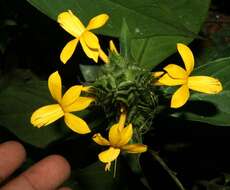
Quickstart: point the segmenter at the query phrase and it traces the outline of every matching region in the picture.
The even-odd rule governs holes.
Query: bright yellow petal
[[[99,41],[96,35],[89,31],[85,31],[82,35],[81,38],[84,38],[84,40],[86,44],[89,48],[94,50],[99,51],[100,48]]]
[[[109,42],[109,46],[111,51],[116,54],[119,54],[115,45],[113,41],[111,39]]]
[[[109,18],[110,17],[106,14],[101,14],[99,15],[94,17],[90,20],[88,25],[87,28],[89,30],[96,29],[101,27],[106,23]]]
[[[128,145],[124,145],[122,148],[122,150],[124,150],[129,153],[139,153],[146,152],[147,150],[147,146],[143,144],[127,144]]]
[[[102,152],[98,155],[100,161],[104,163],[112,162],[113,161],[118,157],[120,153],[120,149],[111,147],[107,150]]]
[[[101,48],[99,50],[99,56],[103,62],[107,64],[108,62],[109,64],[109,58]]]
[[[119,129],[121,132],[124,128],[124,127],[126,120],[127,115],[126,111],[122,109],[119,120],[118,125],[119,123]]]
[[[60,102],[62,97],[61,98],[62,94],[62,85],[61,78],[58,72],[59,71],[57,71],[53,73],[49,76],[48,83],[48,87],[50,92],[52,96],[56,101]]]
[[[52,104],[54,105],[49,105],[42,107],[38,109],[32,114],[31,119],[31,123],[36,127],[41,128],[39,127],[50,125],[48,124],[52,123],[60,118],[64,115],[64,113],[59,104]]]
[[[221,82],[219,80],[212,77],[206,76],[191,76],[193,77],[189,77],[188,82],[188,87],[193,90],[196,91],[197,91],[210,94],[215,94],[221,92],[223,89]]]
[[[77,44],[79,40],[76,38],[76,39],[69,41],[65,46],[62,51],[60,55],[60,60],[63,61],[61,62],[65,64],[71,57],[73,54],[76,48]]]
[[[86,134],[91,132],[91,131],[86,122],[82,119],[78,117],[73,114],[69,113],[65,113],[64,118],[66,125],[72,130],[77,133],[82,134]]]
[[[85,28],[81,21],[80,21],[78,17],[76,17],[70,10],[67,12],[63,12],[58,15],[58,19],[57,20],[58,22],[61,26],[64,29],[69,33],[72,35],[77,38],[78,37],[85,31]]]
[[[61,105],[64,107],[66,107],[70,105],[75,102],[78,97],[80,96],[81,92],[81,91],[83,87],[82,85],[75,85],[71,87],[70,87],[63,96],[61,101]]]
[[[125,145],[129,142],[133,135],[133,131],[132,124],[129,124],[127,127],[123,128],[123,129],[120,134],[121,136],[119,143],[116,145],[119,147],[121,147]]]
[[[155,78],[158,78],[162,76],[165,72],[163,71],[159,71],[155,72],[152,72],[152,76]]]
[[[187,85],[188,84],[185,84],[181,86],[173,95],[171,101],[171,107],[174,108],[178,108],[182,106],[186,103],[189,98],[189,89]]]
[[[110,145],[110,142],[106,139],[103,137],[102,137],[100,133],[96,133],[98,134],[94,134],[92,139],[98,144],[103,146],[107,146]]]
[[[112,146],[115,146],[120,142],[121,138],[121,133],[119,129],[119,124],[115,124],[110,128],[109,133],[109,141]]]
[[[90,49],[86,44],[85,39],[84,38],[80,38],[80,42],[85,53],[88,57],[93,59],[96,63],[98,62],[99,50]]]
[[[186,81],[182,79],[174,79],[169,76],[169,74],[165,73],[167,74],[165,74],[159,79],[158,80],[158,85],[163,85],[172,86],[181,85],[185,83]]]
[[[86,109],[94,100],[94,98],[88,97],[80,97],[76,99],[75,102],[74,102],[71,104],[67,106],[66,106],[62,108],[66,111],[64,112],[71,112],[80,111]]]
[[[182,58],[185,65],[186,70],[188,75],[190,75],[190,74],[192,71],[194,67],[194,57],[192,52],[189,47],[181,43],[178,43],[177,45],[177,49]]]
[[[169,75],[171,77],[174,79],[183,79],[185,80],[187,76],[187,74],[185,70],[181,67],[177,65],[173,64],[170,64],[165,67],[164,68],[164,69]]]

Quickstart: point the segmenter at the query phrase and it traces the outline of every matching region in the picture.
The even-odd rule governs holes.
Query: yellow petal
[[[120,131],[123,130],[126,120],[127,113],[125,112],[127,111],[122,110],[121,113],[118,124],[119,124],[119,129]]]
[[[102,60],[103,62],[107,64],[108,62],[109,64],[109,58],[108,57],[102,49],[100,47],[99,52],[99,56]]]
[[[192,71],[194,67],[194,57],[192,52],[189,47],[181,43],[178,43],[177,45],[177,49],[182,58],[185,65],[186,70],[188,75],[190,75],[190,74]]]
[[[93,90],[92,86],[84,86],[82,89],[83,92],[92,92]]]
[[[163,71],[159,71],[155,72],[152,72],[152,76],[155,78],[158,78],[162,76],[165,72]]]
[[[99,15],[94,17],[90,20],[88,25],[87,28],[89,30],[96,29],[101,27],[106,23],[109,18],[110,17],[106,14],[101,14]]]
[[[186,71],[181,67],[177,65],[173,64],[170,64],[165,67],[164,68],[164,69],[169,75],[171,77],[174,79],[186,79],[187,75]]]
[[[76,17],[70,10],[67,12],[63,12],[58,15],[58,19],[57,20],[58,22],[61,26],[64,29],[69,33],[72,35],[77,38],[78,37],[85,31],[85,28],[81,21],[80,21],[78,17]]]
[[[61,105],[64,107],[66,107],[70,105],[75,102],[78,97],[80,96],[81,92],[81,91],[83,87],[82,85],[75,85],[71,87],[70,87],[63,96],[62,100],[61,101]]]
[[[167,73],[163,75],[158,81],[158,85],[163,85],[172,86],[181,85],[185,83],[186,81],[182,79],[174,79],[169,76],[169,73],[168,75]]]
[[[98,62],[99,50],[90,49],[86,44],[85,39],[84,38],[80,38],[80,42],[85,53],[88,57],[93,59],[96,63]]]
[[[86,122],[82,119],[78,117],[73,114],[69,113],[65,113],[64,118],[66,125],[72,130],[77,133],[82,134],[90,133],[91,131],[88,126]]]
[[[100,48],[99,41],[96,35],[91,32],[87,31],[86,31],[83,33],[81,38],[84,38],[84,40],[86,44],[89,48],[94,50],[99,51]]]
[[[76,38],[76,39],[69,41],[65,46],[62,51],[60,55],[60,59],[64,64],[70,59],[73,54],[75,49],[76,49],[77,44],[79,40]]]
[[[103,137],[102,137],[100,133],[96,133],[98,134],[94,134],[92,139],[98,144],[104,146],[110,145],[110,142],[106,139]]]
[[[48,87],[51,94],[54,99],[59,102],[61,101],[62,91],[62,85],[61,78],[58,72],[59,71],[57,71],[53,73],[49,76],[48,83]]]
[[[120,149],[111,147],[107,150],[102,152],[98,155],[100,161],[104,163],[112,162],[113,161],[118,157],[120,153]]]
[[[121,147],[127,144],[130,140],[132,138],[133,132],[132,124],[129,124],[128,126],[123,129],[122,130],[120,134],[121,137],[120,140],[117,145],[119,147]]]
[[[66,111],[64,112],[71,112],[80,111],[86,109],[94,100],[94,98],[88,97],[78,97],[73,103],[67,106],[66,106],[62,108]]]
[[[124,145],[122,148],[122,150],[124,150],[129,153],[139,153],[146,152],[147,150],[147,146],[143,144],[127,144],[129,145]]]
[[[212,77],[206,76],[191,76],[193,77],[189,77],[188,82],[188,87],[193,90],[205,93],[211,94],[215,94],[221,92],[223,89],[221,82],[219,80]]]
[[[171,107],[174,108],[178,108],[184,105],[187,101],[189,97],[189,89],[187,85],[188,84],[185,84],[181,86],[173,95],[171,101]]]
[[[154,82],[155,87],[156,86],[161,86],[165,84],[162,84],[158,81]]]
[[[115,45],[113,41],[111,39],[109,42],[109,46],[111,51],[116,54],[119,54]]]
[[[39,128],[43,126],[46,126],[62,117],[64,114],[64,113],[59,104],[52,104],[54,105],[49,105],[42,107],[38,109],[32,114],[31,119],[31,123],[35,126]]]
[[[106,173],[108,171],[110,171],[111,163],[112,162],[107,162],[109,163],[106,163],[105,169]]]
[[[121,133],[119,129],[119,124],[115,124],[110,128],[109,133],[109,141],[112,146],[116,146],[119,142],[121,139]]]

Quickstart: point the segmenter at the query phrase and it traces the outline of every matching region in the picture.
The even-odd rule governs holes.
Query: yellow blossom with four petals
[[[44,106],[38,109],[32,114],[31,119],[31,123],[35,126],[39,128],[50,124],[62,117],[63,117],[66,124],[70,129],[77,133],[81,134],[85,134],[91,132],[86,122],[70,112],[74,112],[83,110],[89,106],[94,99],[90,97],[84,97],[80,96],[81,92],[87,90],[88,88],[81,85],[76,85],[69,88],[62,97],[62,85],[61,78],[58,72],[56,71],[49,76],[48,83],[49,90],[52,96],[57,102],[57,104],[55,104]]]
[[[121,151],[125,151],[129,153],[141,153],[147,151],[147,146],[143,144],[128,144],[131,139],[133,135],[133,129],[132,124],[127,125],[129,126],[124,127],[126,115],[123,112],[120,117],[120,118],[119,122],[115,124],[110,128],[109,133],[109,140],[105,139],[107,138],[102,137],[100,133],[98,133],[93,136],[93,140],[98,144],[104,146],[109,146],[109,149],[106,150],[102,152],[98,155],[100,161],[107,164],[106,165],[105,169],[106,171],[110,170],[111,162],[117,159]]]
[[[173,86],[180,85],[182,86],[178,89],[176,91],[173,95],[171,101],[171,107],[174,108],[178,108],[182,106],[186,103],[189,98],[190,94],[189,89],[200,92],[210,94],[214,94],[218,93],[222,90],[222,86],[221,82],[217,79],[212,77],[206,76],[190,76],[190,75],[194,68],[194,57],[192,51],[186,45],[179,43],[177,45],[177,49],[185,65],[185,69],[179,66],[174,64],[170,64],[165,67],[164,68],[165,74],[161,73],[163,72],[158,72],[154,73],[154,76],[158,77],[162,75],[157,81],[157,85],[162,85]]]
[[[61,27],[73,36],[76,38],[72,40],[66,44],[61,53],[60,58],[63,63],[66,63],[70,58],[73,54],[79,41],[80,41],[81,44],[84,51],[88,57],[93,59],[96,63],[98,60],[98,58],[101,50],[100,46],[99,41],[96,35],[89,31],[91,30],[99,28],[103,26],[107,21],[109,17],[107,14],[101,14],[92,18],[89,22],[87,26],[88,27],[85,27],[78,17],[77,17],[69,10],[70,11],[63,12],[58,15],[58,19],[57,20]]]

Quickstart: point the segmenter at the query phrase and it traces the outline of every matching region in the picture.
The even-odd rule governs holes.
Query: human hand
[[[58,155],[52,155],[43,159],[15,178],[6,183],[3,187],[0,187],[0,190],[54,190],[58,189],[59,190],[71,190],[70,188],[66,187],[57,188],[70,176],[70,167],[67,161],[62,157]],[[24,161],[26,158],[26,152],[24,148],[20,143],[13,141],[10,141],[0,144],[0,183],[5,181]]]

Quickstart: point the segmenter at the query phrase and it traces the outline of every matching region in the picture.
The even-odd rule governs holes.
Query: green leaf
[[[67,130],[57,125],[50,125],[40,129],[33,127],[30,123],[30,118],[32,113],[37,109],[42,106],[54,103],[51,99],[48,89],[47,85],[47,81],[38,81],[40,80],[26,81],[28,80],[20,81],[15,80],[15,81],[10,83],[6,86],[4,86],[4,79],[1,80],[0,99],[0,125],[5,127],[20,139],[25,142],[41,148],[46,146],[52,142],[64,137],[67,133]]]
[[[142,39],[133,39],[131,43],[132,45],[131,49],[132,55],[135,59],[138,64],[143,68],[151,70],[152,69],[170,55],[174,53],[176,50],[176,45],[178,42],[182,43],[187,44],[192,41],[193,38],[188,38],[181,36],[155,36],[157,37],[153,37]]]
[[[120,44],[120,52],[121,56],[128,60],[132,59],[131,54],[131,35],[127,24],[125,19],[123,19],[121,30],[120,39],[119,38]]]
[[[86,25],[90,19],[95,16],[102,13],[106,13],[110,15],[110,18],[107,24],[95,32],[110,36],[119,37],[121,29],[122,21],[124,18],[126,21],[130,32],[134,38],[139,38],[133,40],[131,50],[133,57],[140,63],[143,68],[151,69],[171,54],[175,52],[176,48],[176,43],[180,42],[187,43],[191,42],[197,35],[206,16],[210,2],[210,0],[192,0],[194,1],[179,0],[175,1],[171,0],[124,0],[64,0],[66,1],[58,0],[26,0],[44,13],[55,20],[57,19],[57,15],[61,12],[71,9]]]
[[[88,82],[94,82],[99,75],[99,74],[101,70],[101,66],[97,65],[84,65],[80,64],[80,69],[85,81]]]
[[[161,36],[170,35],[178,35],[194,37],[194,29],[200,28],[200,22],[206,13],[209,4],[208,0],[199,1],[199,0],[190,1],[180,0],[176,1],[168,0],[155,1],[151,0],[146,0],[142,1],[136,0],[82,0],[74,1],[76,0],[64,0],[66,1],[58,0],[27,0],[33,5],[50,17],[56,20],[59,13],[69,9],[74,11],[86,25],[90,19],[98,14],[105,13],[109,14],[110,16],[109,24],[100,31],[106,35],[119,36],[123,18],[125,18],[132,33],[139,37],[147,37],[159,35]],[[196,14],[194,14],[194,10],[196,10]]]
[[[195,69],[192,75],[203,75],[212,76],[219,79],[221,81],[224,90],[220,93],[215,95],[211,95],[199,93],[193,93],[189,101],[185,106],[185,107],[180,110],[179,113],[174,113],[173,116],[181,116],[189,120],[205,122],[213,125],[226,126],[230,126],[230,82],[230,57],[226,57],[228,58],[223,58],[210,62]]]

